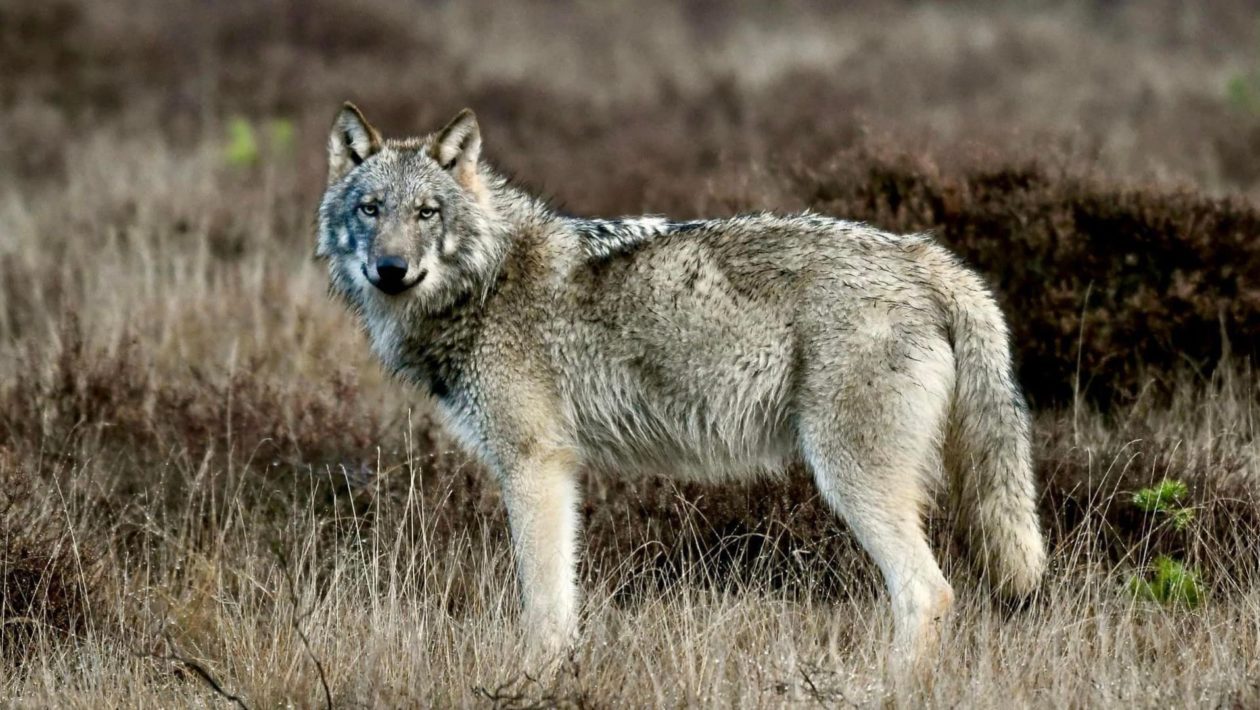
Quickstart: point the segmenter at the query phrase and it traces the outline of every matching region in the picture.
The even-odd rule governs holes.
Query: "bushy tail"
[[[969,544],[971,554],[991,582],[1002,594],[1020,599],[1036,589],[1046,563],[1046,553],[1036,510],[1036,494],[1031,462],[1029,418],[1026,405],[1012,373],[1007,330],[1001,311],[977,277],[969,274],[951,284],[952,298],[947,299],[957,376],[947,448],[952,477],[951,495],[958,506],[963,534]]]

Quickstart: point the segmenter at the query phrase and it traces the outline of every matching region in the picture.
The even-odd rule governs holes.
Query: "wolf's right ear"
[[[337,181],[356,166],[379,151],[382,145],[381,136],[366,120],[358,108],[352,103],[346,102],[339,112],[333,124],[328,143],[329,159],[329,185]]]
[[[467,189],[475,191],[479,189],[478,164],[481,146],[481,138],[478,124],[474,114],[470,109],[464,108],[454,119],[438,132],[432,144],[431,155],[445,170],[451,171],[456,180]]]

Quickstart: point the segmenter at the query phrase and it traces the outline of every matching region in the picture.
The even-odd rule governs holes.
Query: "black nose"
[[[389,292],[393,289],[402,289],[408,269],[408,263],[404,258],[397,256],[381,256],[375,264],[379,279],[376,285],[383,290]]]

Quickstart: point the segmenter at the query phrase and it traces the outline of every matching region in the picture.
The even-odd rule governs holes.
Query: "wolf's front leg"
[[[531,653],[552,657],[567,649],[576,638],[578,597],[575,580],[576,552],[578,531],[576,478],[577,462],[573,454],[561,448],[526,456],[508,475],[504,483],[504,495],[508,511],[523,603],[522,623]]]

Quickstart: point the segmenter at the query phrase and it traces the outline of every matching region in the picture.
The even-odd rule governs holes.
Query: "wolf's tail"
[[[965,277],[953,273],[945,302],[957,372],[946,450],[951,474],[951,496],[958,508],[962,530],[972,555],[992,585],[1005,595],[1022,599],[1036,589],[1046,563],[1046,553],[1036,510],[1036,497],[1030,450],[1030,424],[1026,406],[1013,374],[1006,326],[1000,310],[978,277],[964,271]]]

